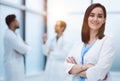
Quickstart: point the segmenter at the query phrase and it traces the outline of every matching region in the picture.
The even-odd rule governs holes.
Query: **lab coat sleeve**
[[[10,44],[12,48],[13,46],[13,49],[17,52],[19,53],[17,54],[25,54],[31,49],[29,45],[25,44],[24,42],[19,40],[16,36],[12,35],[12,37],[8,37],[9,39],[8,38],[9,42],[9,44]]]
[[[44,44],[42,46],[43,53],[46,57],[47,55],[48,57],[49,47],[46,46],[48,45]]]
[[[69,57],[73,56],[74,58],[75,53],[75,49],[78,44],[77,42],[72,48],[65,60],[64,64],[65,70],[65,71],[69,76],[69,72],[75,64],[69,63],[67,63],[66,59]]]
[[[62,60],[63,59],[64,61],[72,47],[72,43],[68,42],[69,41],[64,41],[64,43],[62,44],[64,44],[62,49],[56,50],[51,52],[51,54],[55,57],[57,58],[55,59],[61,59]]]
[[[52,48],[51,44],[52,44],[51,40],[47,40],[45,44],[42,45],[43,54],[46,56],[48,56],[49,50],[50,52],[50,46]]]
[[[100,54],[99,59],[96,65],[88,69],[86,72],[87,77],[88,81],[94,81],[103,80],[106,75],[109,71],[112,64],[114,58],[115,50],[109,37],[107,38],[106,39],[103,43],[103,46],[102,46]]]

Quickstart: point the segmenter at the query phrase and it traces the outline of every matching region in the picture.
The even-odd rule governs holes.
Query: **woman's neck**
[[[98,37],[96,36],[98,32],[99,31],[90,31],[90,39],[87,45],[89,45],[96,41]]]
[[[62,34],[62,32],[60,32],[56,34],[58,35],[56,36],[60,37]]]

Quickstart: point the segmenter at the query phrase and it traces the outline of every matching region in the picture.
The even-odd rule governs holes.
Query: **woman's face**
[[[62,31],[61,22],[57,21],[55,27],[55,32],[57,33]]]
[[[101,26],[105,23],[104,13],[102,9],[103,8],[97,7],[93,9],[90,14],[88,18],[88,25],[90,28],[90,30],[97,31],[98,31]]]

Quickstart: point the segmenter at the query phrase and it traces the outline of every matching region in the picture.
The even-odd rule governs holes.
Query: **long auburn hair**
[[[87,43],[89,42],[90,38],[90,29],[88,25],[88,18],[91,12],[94,8],[98,7],[102,8],[102,9],[104,13],[104,18],[106,18],[106,10],[104,6],[99,3],[93,3],[95,4],[91,4],[87,9],[85,13],[83,22],[81,36],[82,34],[81,38],[82,36],[82,42]],[[98,39],[102,39],[104,37],[105,23],[100,27],[100,30],[99,28],[98,32],[96,36],[98,36]]]

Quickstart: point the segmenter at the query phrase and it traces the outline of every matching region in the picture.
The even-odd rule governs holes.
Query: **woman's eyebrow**
[[[90,13],[90,15],[94,15],[96,13]],[[103,15],[103,13],[98,13],[98,15]]]
[[[99,13],[98,15],[103,15],[103,13]]]
[[[89,13],[92,14],[96,14],[94,13]]]

